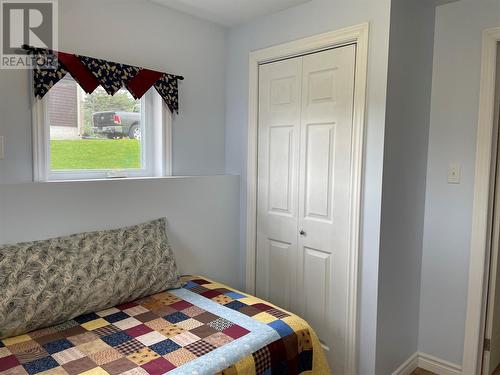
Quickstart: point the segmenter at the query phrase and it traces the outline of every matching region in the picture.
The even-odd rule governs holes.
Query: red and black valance
[[[94,58],[44,49],[34,48],[27,46],[22,47],[33,56],[34,93],[36,98],[42,99],[52,87],[67,74],[71,74],[85,92],[90,94],[100,85],[109,95],[113,95],[122,88],[126,88],[135,99],[141,98],[153,85],[172,112],[178,112],[179,107],[178,96],[178,80],[183,80],[183,77],[119,63],[112,62]]]

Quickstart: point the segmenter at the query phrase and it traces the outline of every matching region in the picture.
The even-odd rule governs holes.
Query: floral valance
[[[184,77],[133,66],[90,57],[49,50],[23,46],[26,51],[33,56],[33,68],[34,96],[39,99],[43,98],[50,89],[67,74],[71,75],[84,91],[90,94],[100,85],[109,95],[113,95],[122,88],[126,88],[135,99],[141,98],[153,85],[172,112],[178,112],[179,107],[178,94],[178,79],[183,81]]]

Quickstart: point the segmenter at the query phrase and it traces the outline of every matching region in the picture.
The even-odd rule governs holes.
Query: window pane
[[[48,116],[50,124],[50,148],[51,170],[109,170],[138,169],[142,168],[143,130],[141,126],[141,100],[135,100],[126,90],[122,89],[113,96],[108,95],[100,86],[91,94],[86,94],[68,74],[64,79],[58,82],[48,93]]]

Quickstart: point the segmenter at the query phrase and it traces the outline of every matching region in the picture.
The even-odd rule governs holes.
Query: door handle
[[[304,230],[300,230],[299,234],[302,236],[306,236],[307,235],[305,231]]]

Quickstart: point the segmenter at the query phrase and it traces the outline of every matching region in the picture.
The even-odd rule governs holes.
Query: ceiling
[[[230,27],[240,25],[260,16],[273,13],[296,5],[310,1],[311,0],[150,0],[152,1],[188,14],[214,22],[223,26]]]

